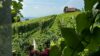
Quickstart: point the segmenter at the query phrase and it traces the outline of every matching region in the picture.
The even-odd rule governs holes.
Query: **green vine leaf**
[[[100,45],[100,28],[99,27],[95,27],[93,31],[93,35],[94,35],[93,39],[96,41],[93,42],[95,42],[99,43],[97,44]]]
[[[66,46],[62,52],[62,56],[71,56],[73,51],[72,49]]]
[[[84,13],[80,13],[76,18],[76,29],[78,33],[80,33],[85,29],[89,29],[91,25],[91,20],[89,20],[87,13],[83,12]]]
[[[60,54],[61,54],[59,47],[55,45],[56,46],[52,46],[50,52],[50,56],[62,56],[58,54]],[[59,53],[59,52],[60,52],[60,53]]]
[[[89,10],[91,11],[93,7],[96,3],[98,0],[90,0],[92,1],[88,0],[84,0],[85,7],[84,7],[86,11],[90,11]]]
[[[73,52],[80,51],[82,51],[84,48],[83,44],[81,42],[78,38],[79,36],[76,34],[75,29],[69,28],[62,28],[61,31],[62,35],[65,39],[67,45],[72,49],[73,49]]]
[[[96,9],[100,9],[100,1],[99,1],[97,6]]]

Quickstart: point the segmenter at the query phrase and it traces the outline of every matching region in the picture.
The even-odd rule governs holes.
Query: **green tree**
[[[0,56],[11,56],[11,45],[12,47],[11,42],[11,12],[10,14],[11,10],[10,7],[11,3],[11,0],[0,0]]]
[[[20,22],[20,18],[24,16],[22,15],[20,10],[24,8],[21,8],[24,6],[22,4],[23,0],[17,0],[19,1],[12,0],[12,4],[11,8],[12,6],[11,10],[12,18],[12,22]]]

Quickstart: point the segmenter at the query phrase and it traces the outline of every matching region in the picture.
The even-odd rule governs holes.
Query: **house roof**
[[[76,11],[76,8],[67,8],[66,11]]]

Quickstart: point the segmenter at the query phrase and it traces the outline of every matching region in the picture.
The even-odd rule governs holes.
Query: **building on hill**
[[[72,8],[65,6],[64,9],[64,13],[72,12],[79,11],[81,11],[79,9],[75,8],[72,7]]]

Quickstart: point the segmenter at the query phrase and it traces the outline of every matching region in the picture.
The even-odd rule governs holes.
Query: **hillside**
[[[34,39],[36,40],[36,44],[39,46],[40,45],[44,46],[43,45],[47,40],[54,41],[56,40],[56,42],[58,38],[62,37],[61,34],[61,32],[58,26],[59,26],[60,22],[61,24],[61,26],[64,27],[73,27],[71,28],[75,27],[75,22],[74,18],[75,20],[74,16],[75,17],[80,13],[78,12],[71,12],[73,13],[69,13],[56,15],[47,16],[38,18],[25,21],[21,22],[15,23],[12,25],[13,29],[13,37],[12,35],[13,41],[12,43],[13,47],[12,48],[18,52],[25,49],[22,48],[26,48],[25,45],[30,44],[34,43],[33,42],[33,38]]]

